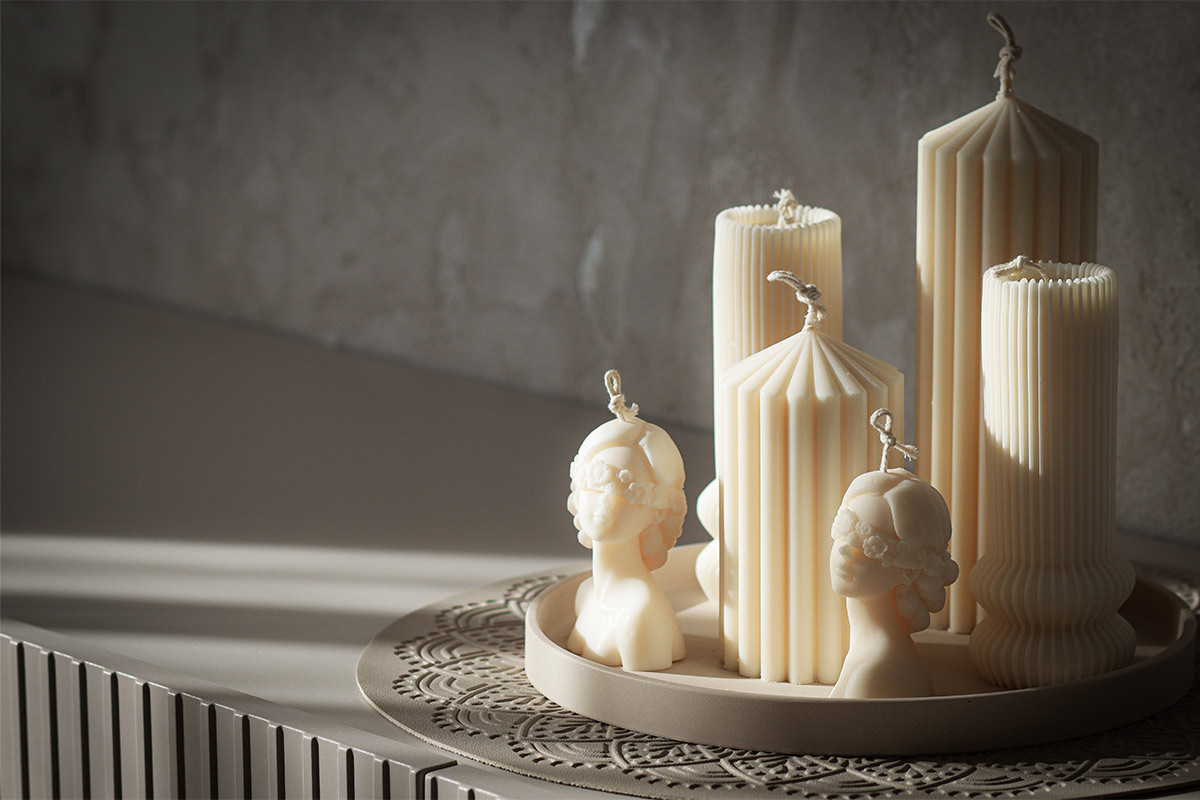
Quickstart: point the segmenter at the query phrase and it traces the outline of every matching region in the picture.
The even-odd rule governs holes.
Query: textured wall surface
[[[2,4],[3,266],[97,285],[445,370],[600,403],[604,368],[619,366],[629,395],[653,419],[711,426],[711,267],[714,217],[723,207],[765,201],[782,186],[843,216],[847,341],[897,364],[911,379],[914,367],[916,142],[922,133],[992,100],[1000,36],[984,22],[989,9],[1005,14],[1024,50],[1014,84],[1016,94],[1101,142],[1100,259],[1120,274],[1122,338],[1119,518],[1127,530],[1199,542],[1200,362],[1200,3],[621,3],[590,1],[571,3],[213,4]]]

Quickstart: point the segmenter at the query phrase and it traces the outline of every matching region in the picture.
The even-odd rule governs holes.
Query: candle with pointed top
[[[826,314],[818,289],[787,272],[776,271],[768,279],[788,284],[807,307],[801,331],[735,364],[718,377],[721,419],[717,478],[721,487],[720,613],[725,666],[746,676],[796,683],[835,683],[848,645],[848,625],[844,600],[832,591],[828,566],[831,543],[829,531],[847,485],[880,457],[881,448],[861,423],[870,409],[885,406],[897,409],[897,420],[903,420],[903,375],[893,367],[848,345],[821,327]]]
[[[995,74],[1001,84],[996,100],[923,136],[918,146],[918,184],[916,257],[919,275],[917,344],[916,423],[917,443],[924,455],[917,472],[944,495],[951,510],[954,530],[953,553],[967,578],[980,553],[978,529],[980,442],[979,342],[981,282],[984,270],[1024,252],[1037,259],[1074,262],[1096,258],[1098,146],[1094,139],[1018,99],[1012,92],[1013,64],[1022,52],[1005,20],[993,13],[988,20],[1006,39]],[[935,620],[935,626],[964,633],[972,631],[978,615],[967,579],[953,585],[947,610]]]

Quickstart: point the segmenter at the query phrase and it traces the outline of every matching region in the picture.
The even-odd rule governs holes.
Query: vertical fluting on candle
[[[833,336],[841,336],[842,282],[841,221],[836,213],[817,207],[794,205],[788,215],[791,221],[781,224],[781,206],[749,205],[726,209],[716,216],[713,273],[714,411],[716,461],[722,460],[723,431],[737,426],[725,411],[718,383],[723,372],[743,359],[802,330],[806,308],[788,292],[769,285],[766,276],[775,270],[786,270],[821,288],[823,302],[831,315],[824,329]],[[722,569],[719,593],[722,598],[719,626],[727,632],[726,643],[736,642],[737,616],[724,613],[727,608],[736,607],[737,583],[723,580],[728,571]],[[737,562],[740,554],[724,543],[719,530],[710,532],[719,543],[721,561]],[[718,483],[718,508],[728,487]],[[727,653],[726,661],[736,661],[736,654]]]
[[[725,666],[746,676],[795,683],[835,683],[848,646],[848,627],[844,599],[833,592],[829,572],[830,528],[848,484],[880,459],[881,445],[864,423],[872,409],[884,406],[903,409],[903,375],[895,368],[846,344],[821,328],[806,325],[800,332],[734,364],[719,376],[717,387],[723,420],[718,447],[717,478],[723,488],[721,510],[723,639]]]
[[[735,363],[801,330],[806,308],[789,293],[772,286],[765,279],[773,270],[786,270],[821,289],[822,301],[830,313],[824,329],[834,336],[841,337],[842,285],[841,220],[832,210],[799,205],[792,224],[779,225],[779,209],[769,205],[748,205],[723,210],[716,218],[713,281],[714,378]]]
[[[934,626],[965,633],[972,631],[978,615],[969,584],[970,571],[981,553],[978,533],[980,464],[979,340],[981,277],[986,268],[1025,253],[1038,260],[1077,262],[1095,258],[1098,145],[1091,138],[1009,94],[923,136],[919,142],[916,256],[919,280],[917,318],[916,440],[923,457],[917,466],[919,474],[942,493],[951,509],[953,529],[952,556],[961,565],[964,577],[951,587],[948,607],[934,618]]]
[[[1117,611],[1134,586],[1134,568],[1115,548],[1115,464],[1118,328],[1116,278],[1111,269],[1094,264],[1041,263],[1031,267],[1015,263],[990,269],[983,279],[982,317],[983,449],[987,475],[982,514],[986,553],[973,570],[972,588],[986,614],[970,637],[970,656],[985,679],[1008,688],[1026,688],[1085,678],[1128,665],[1134,654],[1135,632]]]

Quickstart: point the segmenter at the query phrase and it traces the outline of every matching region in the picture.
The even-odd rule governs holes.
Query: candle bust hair
[[[959,568],[945,549],[950,539],[950,518],[944,500],[938,505],[932,494],[920,488],[928,486],[907,470],[898,469],[860,475],[847,490],[844,502],[831,528],[831,536],[836,540],[838,549],[846,547],[860,551],[865,557],[886,567],[897,567],[896,609],[910,634],[929,628],[931,613],[941,610],[945,602],[945,587],[957,580]],[[868,498],[886,503],[890,524],[880,525],[859,517],[855,510],[857,498]]]

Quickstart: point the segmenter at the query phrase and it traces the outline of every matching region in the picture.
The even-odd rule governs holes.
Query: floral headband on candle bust
[[[686,510],[686,496],[682,489],[646,481],[635,480],[630,470],[617,468],[599,459],[582,461],[576,457],[570,466],[571,491],[590,490],[619,496],[631,504],[647,508],[682,512]]]
[[[952,564],[950,552],[907,543],[889,533],[877,531],[868,523],[861,521],[853,511],[843,507],[838,513],[831,528],[831,536],[861,550],[866,557],[881,562],[885,567],[894,565],[906,570],[904,578],[905,583],[913,582],[921,573],[937,575],[948,569],[948,564]]]

